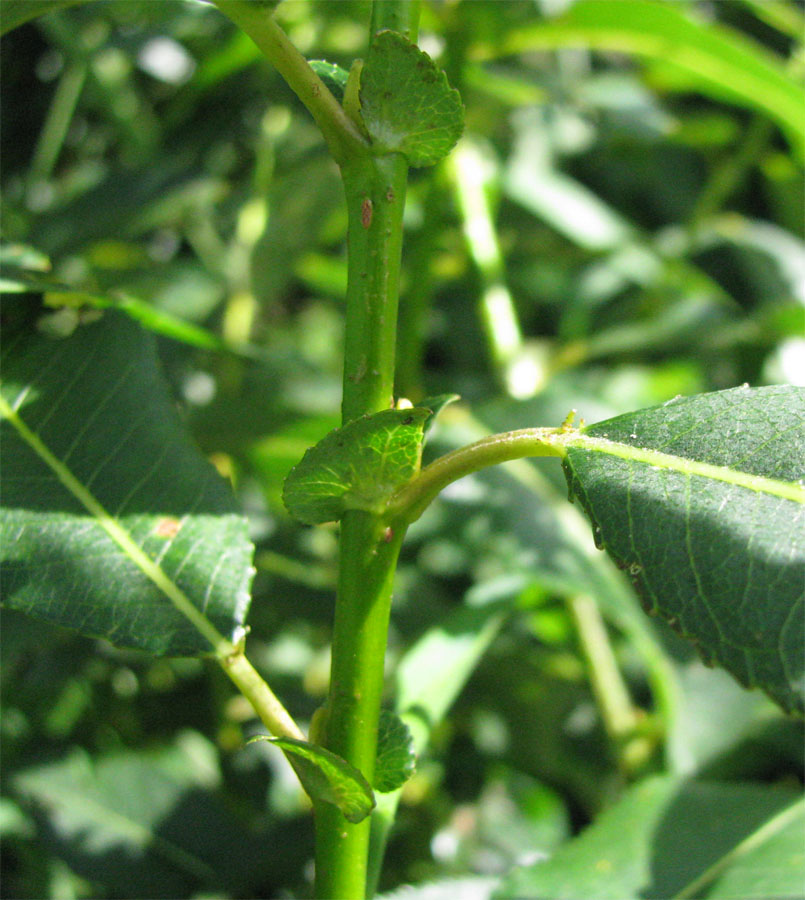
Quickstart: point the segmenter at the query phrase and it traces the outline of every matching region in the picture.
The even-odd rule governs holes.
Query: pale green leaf
[[[564,900],[583,897],[587,900],[624,900],[630,898],[713,897],[792,897],[801,896],[803,855],[803,805],[796,792],[752,784],[721,784],[702,782],[681,782],[667,776],[651,778],[635,786],[579,836],[561,847],[549,860],[512,872],[495,898],[538,897],[542,900]],[[720,892],[716,881],[740,870],[758,889],[738,896]]]
[[[413,775],[416,765],[416,755],[413,744],[413,738],[407,726],[395,713],[385,709],[381,711],[379,724],[377,753],[373,783],[374,789],[381,793],[388,793],[401,787]]]
[[[248,611],[252,549],[245,523],[225,482],[189,441],[159,371],[152,337],[126,317],[110,309],[95,324],[79,325],[72,337],[62,340],[48,339],[27,323],[4,335],[2,358],[2,511],[0,523],[3,604],[115,644],[161,654],[184,655],[208,652],[221,635],[238,640]]]
[[[303,522],[314,524],[337,520],[348,510],[363,510],[380,514],[394,491],[417,473],[420,466],[423,426],[430,413],[427,409],[414,408],[401,410],[386,410],[354,421],[332,432],[307,452],[285,481],[283,499],[290,513]]]
[[[678,4],[648,0],[579,0],[561,17],[518,29],[499,47],[478,46],[476,54],[482,57],[567,46],[582,46],[600,50],[627,53],[642,57],[682,77],[682,89],[697,89],[723,100],[758,110],[777,122],[802,154],[805,149],[805,95],[796,80],[786,72],[784,62],[756,42],[727,27],[696,19]]]
[[[345,760],[320,746],[291,738],[275,738],[259,734],[250,741],[266,741],[276,745],[286,753],[305,790],[313,801],[323,801],[337,806],[348,821],[358,823],[370,814],[376,803],[371,788],[362,774]]]
[[[361,116],[376,149],[383,153],[402,152],[412,166],[432,165],[446,156],[458,140],[463,129],[463,109],[458,92],[450,87],[443,71],[439,70],[427,54],[396,32],[382,31],[374,37],[361,73],[360,92]]]
[[[723,666],[746,686],[760,686],[786,710],[803,709],[805,596],[805,389],[783,386],[754,389],[742,388],[695,396],[597,423],[566,443],[565,471],[572,496],[580,500],[592,522],[596,541],[630,574],[649,612],[659,614],[695,644],[706,662]]]

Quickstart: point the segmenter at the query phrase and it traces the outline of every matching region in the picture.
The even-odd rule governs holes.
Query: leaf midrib
[[[223,636],[174,581],[166,573],[159,564],[150,558],[120,523],[73,473],[71,469],[54,454],[8,402],[0,393],[0,419],[7,419],[19,436],[51,471],[59,481],[86,510],[121,550],[192,624],[210,643],[218,656],[233,652],[234,646]]]
[[[799,484],[744,472],[729,467],[699,461],[647,448],[642,448],[609,439],[577,433],[560,441],[566,449],[578,449],[605,454],[660,469],[677,472],[686,476],[695,476],[718,481],[746,489],[799,503],[805,505],[805,488]]]

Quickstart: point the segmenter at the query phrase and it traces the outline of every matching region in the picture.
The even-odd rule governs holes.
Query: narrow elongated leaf
[[[321,800],[338,807],[349,822],[356,823],[362,821],[374,808],[375,802],[371,787],[359,771],[342,758],[315,744],[289,738],[275,738],[259,734],[249,741],[266,741],[276,745],[286,753],[308,795],[314,800]]]
[[[284,486],[283,500],[290,513],[303,522],[314,524],[337,520],[348,510],[362,510],[380,513],[395,490],[415,475],[419,468],[424,423],[432,413],[429,409],[412,408],[400,410],[386,410],[354,421],[332,432],[306,452],[299,464],[289,473]]]
[[[252,548],[244,522],[224,481],[189,441],[159,373],[152,337],[125,316],[108,310],[99,322],[79,327],[69,339],[49,340],[27,325],[4,337],[0,402],[3,457],[0,532],[3,604],[116,644],[162,654],[182,655],[209,652],[218,632],[237,641],[248,610]]]
[[[361,73],[360,90],[361,116],[376,148],[382,152],[402,152],[412,166],[433,165],[448,154],[463,131],[463,109],[458,92],[450,87],[443,71],[439,70],[429,56],[400,34],[390,31],[381,31],[373,40]]]
[[[631,575],[649,612],[660,614],[694,643],[707,663],[723,665],[745,686],[760,686],[786,710],[803,710],[805,595],[805,389],[783,386],[755,389],[739,388],[680,400],[597,423],[566,443],[565,470],[572,497],[579,499],[592,521],[596,541]]]
[[[805,118],[802,114],[803,94],[801,86],[786,72],[782,61],[748,38],[725,27],[695,20],[676,4],[646,0],[578,0],[561,18],[518,29],[498,48],[477,47],[477,55],[483,57],[528,50],[567,46],[586,46],[596,49],[629,53],[648,59],[684,76],[686,88],[698,89],[717,98],[758,110],[774,119],[784,130],[802,154],[805,149]]]
[[[578,837],[560,848],[548,861],[513,872],[495,898],[538,897],[542,900],[565,900],[570,897],[592,900],[620,900],[627,897],[721,897],[736,896],[706,888],[740,867],[759,889],[752,893],[745,882],[742,897],[793,897],[801,895],[803,855],[803,804],[794,791],[770,791],[766,786],[746,784],[681,783],[669,777],[656,777],[638,784]],[[696,884],[699,890],[688,892]]]

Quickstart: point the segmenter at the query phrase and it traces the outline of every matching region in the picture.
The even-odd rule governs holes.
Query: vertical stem
[[[407,163],[401,154],[361,159],[346,165],[342,168],[348,211],[348,276],[342,416],[344,423],[365,414],[388,408],[392,403],[398,290],[402,235],[402,218],[407,180]]]
[[[348,275],[342,415],[343,422],[390,407],[393,401],[398,292],[402,237],[402,219],[407,181],[407,161],[399,153],[380,157],[358,157],[341,164],[348,212]],[[392,584],[404,527],[387,534],[377,517],[364,512],[348,512],[341,521],[339,576],[332,649],[331,681],[324,741],[327,747],[357,767],[371,784],[374,769]],[[320,802],[316,807],[316,895],[321,898],[365,898],[370,819],[350,825],[335,807]],[[419,8],[418,0],[374,0],[371,27],[372,33],[387,27],[398,30],[415,40]]]

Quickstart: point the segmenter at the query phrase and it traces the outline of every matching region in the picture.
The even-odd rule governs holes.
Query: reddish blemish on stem
[[[361,223],[363,228],[367,229],[371,226],[373,211],[373,205],[371,200],[368,197],[363,199],[361,207]]]

